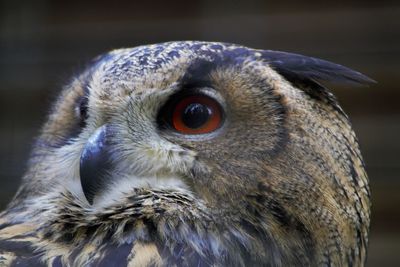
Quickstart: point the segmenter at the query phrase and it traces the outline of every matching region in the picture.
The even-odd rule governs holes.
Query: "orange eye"
[[[179,132],[185,134],[202,134],[209,133],[219,128],[221,124],[222,120],[222,114],[220,105],[216,101],[209,97],[204,95],[193,95],[184,98],[178,102],[173,110],[172,117],[172,124],[175,129]]]

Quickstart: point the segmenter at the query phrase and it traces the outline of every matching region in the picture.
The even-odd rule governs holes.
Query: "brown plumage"
[[[171,42],[128,49],[116,50],[98,58],[63,90],[34,146],[27,171],[17,195],[0,217],[0,263],[6,265],[83,266],[319,266],[362,266],[366,258],[370,217],[370,196],[367,177],[355,135],[347,117],[332,94],[318,82],[325,81],[360,84],[372,82],[369,78],[347,68],[322,60],[289,53],[252,49],[230,44],[199,42]]]

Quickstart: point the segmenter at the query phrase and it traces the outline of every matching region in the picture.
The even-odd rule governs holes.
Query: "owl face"
[[[50,116],[37,140],[23,184],[13,202],[15,208],[22,203],[50,201],[48,209],[57,214],[65,207],[65,191],[72,195],[81,208],[92,215],[84,217],[88,225],[92,224],[88,218],[94,214],[102,219],[102,214],[110,214],[112,209],[114,218],[130,218],[133,200],[151,204],[152,212],[142,209],[162,237],[181,241],[186,237],[166,234],[160,225],[176,225],[171,221],[187,222],[186,228],[194,230],[200,236],[211,231],[213,234],[203,238],[213,240],[209,242],[211,254],[217,259],[229,249],[244,250],[255,262],[324,263],[328,258],[330,262],[362,263],[365,259],[369,220],[369,187],[354,132],[352,130],[347,118],[332,94],[318,82],[322,80],[345,83],[366,83],[372,81],[363,75],[342,66],[317,59],[282,52],[255,50],[235,45],[205,42],[174,42],[113,51],[94,60],[90,66],[67,86],[54,106]],[[187,245],[196,251],[206,243],[200,237]],[[157,192],[157,202],[136,192]],[[208,220],[215,228],[212,230],[196,224]],[[216,244],[224,249],[212,250]],[[107,222],[116,225],[117,219]],[[78,204],[67,204],[74,209]],[[225,236],[215,239],[215,235]]]
[[[190,45],[186,44],[180,56],[170,57],[171,49],[165,49],[155,56],[153,51],[157,46],[144,51],[140,49],[117,50],[99,59],[97,63],[71,84],[55,107],[52,117],[43,130],[44,134],[38,141],[45,145],[44,154],[46,164],[63,166],[42,182],[66,186],[94,205],[109,204],[132,188],[143,187],[149,188],[183,190],[212,205],[236,205],[245,195],[252,194],[266,177],[266,167],[285,145],[286,133],[283,125],[285,114],[282,96],[273,89],[276,83],[285,83],[269,66],[262,66],[259,62],[235,57],[234,51],[241,48],[233,47],[224,52],[224,45],[216,46],[210,55],[209,46],[205,44],[197,50],[190,51]],[[147,65],[143,65],[143,60],[147,60]]]

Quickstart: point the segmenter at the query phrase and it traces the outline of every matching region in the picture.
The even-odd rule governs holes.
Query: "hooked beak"
[[[110,171],[112,171],[112,166],[110,148],[110,133],[109,126],[106,124],[96,130],[88,140],[82,152],[80,159],[80,178],[83,191],[84,194],[89,203],[92,204],[96,195],[105,188],[106,183],[109,176]]]

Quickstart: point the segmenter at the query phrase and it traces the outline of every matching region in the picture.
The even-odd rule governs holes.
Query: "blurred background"
[[[211,0],[153,1],[47,1],[41,0],[31,1],[0,0],[0,208],[4,208],[15,192],[23,174],[32,142],[44,120],[51,102],[55,99],[62,85],[88,61],[97,55],[111,49],[172,40],[202,40],[231,42],[257,48],[289,51],[322,58],[356,69],[376,80],[379,84],[364,88],[332,88],[351,119],[358,135],[370,178],[373,197],[373,209],[368,266],[400,266],[400,89],[398,85],[400,81],[400,1],[371,1],[337,0],[327,4],[323,1],[215,1]]]

